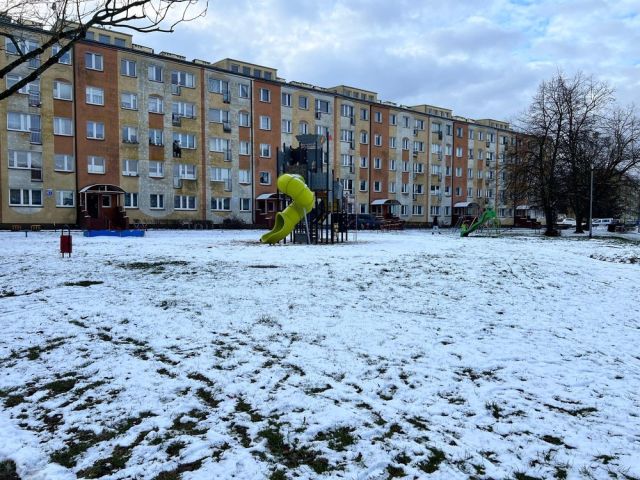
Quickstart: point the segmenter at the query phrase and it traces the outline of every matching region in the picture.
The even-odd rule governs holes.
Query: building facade
[[[87,37],[37,80],[0,103],[0,225],[76,225],[87,228],[122,228],[134,224],[180,225],[220,223],[231,216],[249,224],[268,226],[276,209],[277,154],[283,145],[298,147],[298,134],[320,134],[330,173],[342,184],[348,211],[398,217],[413,225],[429,225],[437,216],[440,225],[453,224],[471,208],[494,207],[503,223],[510,224],[516,205],[509,205],[501,181],[501,165],[516,136],[507,123],[489,119],[475,120],[453,115],[450,109],[428,105],[406,106],[378,99],[377,93],[344,85],[326,88],[280,78],[276,69],[227,58],[214,63],[167,52],[155,53],[152,49],[133,43],[130,35],[92,28]],[[26,45],[39,45],[48,34],[36,27],[0,22],[0,28],[10,31]],[[23,77],[38,61],[20,67],[4,78],[8,86]],[[4,66],[13,60],[16,53],[7,40],[0,61]]]

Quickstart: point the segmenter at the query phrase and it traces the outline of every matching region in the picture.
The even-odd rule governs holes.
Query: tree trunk
[[[547,206],[544,210],[546,222],[546,229],[544,235],[550,237],[559,236],[559,232],[555,227],[555,217],[554,213],[553,208]]]

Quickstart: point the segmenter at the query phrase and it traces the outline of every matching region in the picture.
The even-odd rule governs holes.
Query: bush
[[[238,229],[246,228],[247,226],[246,222],[243,220],[237,217],[233,216],[225,218],[222,222],[222,224],[223,228]]]

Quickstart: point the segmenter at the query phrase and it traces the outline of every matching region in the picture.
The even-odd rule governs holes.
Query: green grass
[[[438,470],[440,465],[446,458],[445,453],[441,450],[434,447],[429,447],[430,453],[428,458],[417,465],[423,472],[428,473],[433,473]]]
[[[356,437],[351,434],[356,429],[347,427],[340,427],[338,428],[318,433],[314,439],[318,441],[327,441],[330,449],[337,451],[344,451],[348,446],[353,445],[356,441]]]

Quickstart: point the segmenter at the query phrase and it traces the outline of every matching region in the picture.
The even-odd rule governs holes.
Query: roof
[[[256,200],[267,200],[277,198],[277,193],[265,193],[258,195],[256,198]]]
[[[85,187],[81,189],[79,193],[93,192],[106,193],[125,193],[127,192],[120,187],[115,185],[109,184],[94,184]]]
[[[371,205],[400,205],[400,201],[393,199],[378,199],[371,202]]]
[[[479,207],[479,204],[472,202],[456,202],[458,203],[454,204],[454,208],[464,208],[468,207],[477,206]]]

